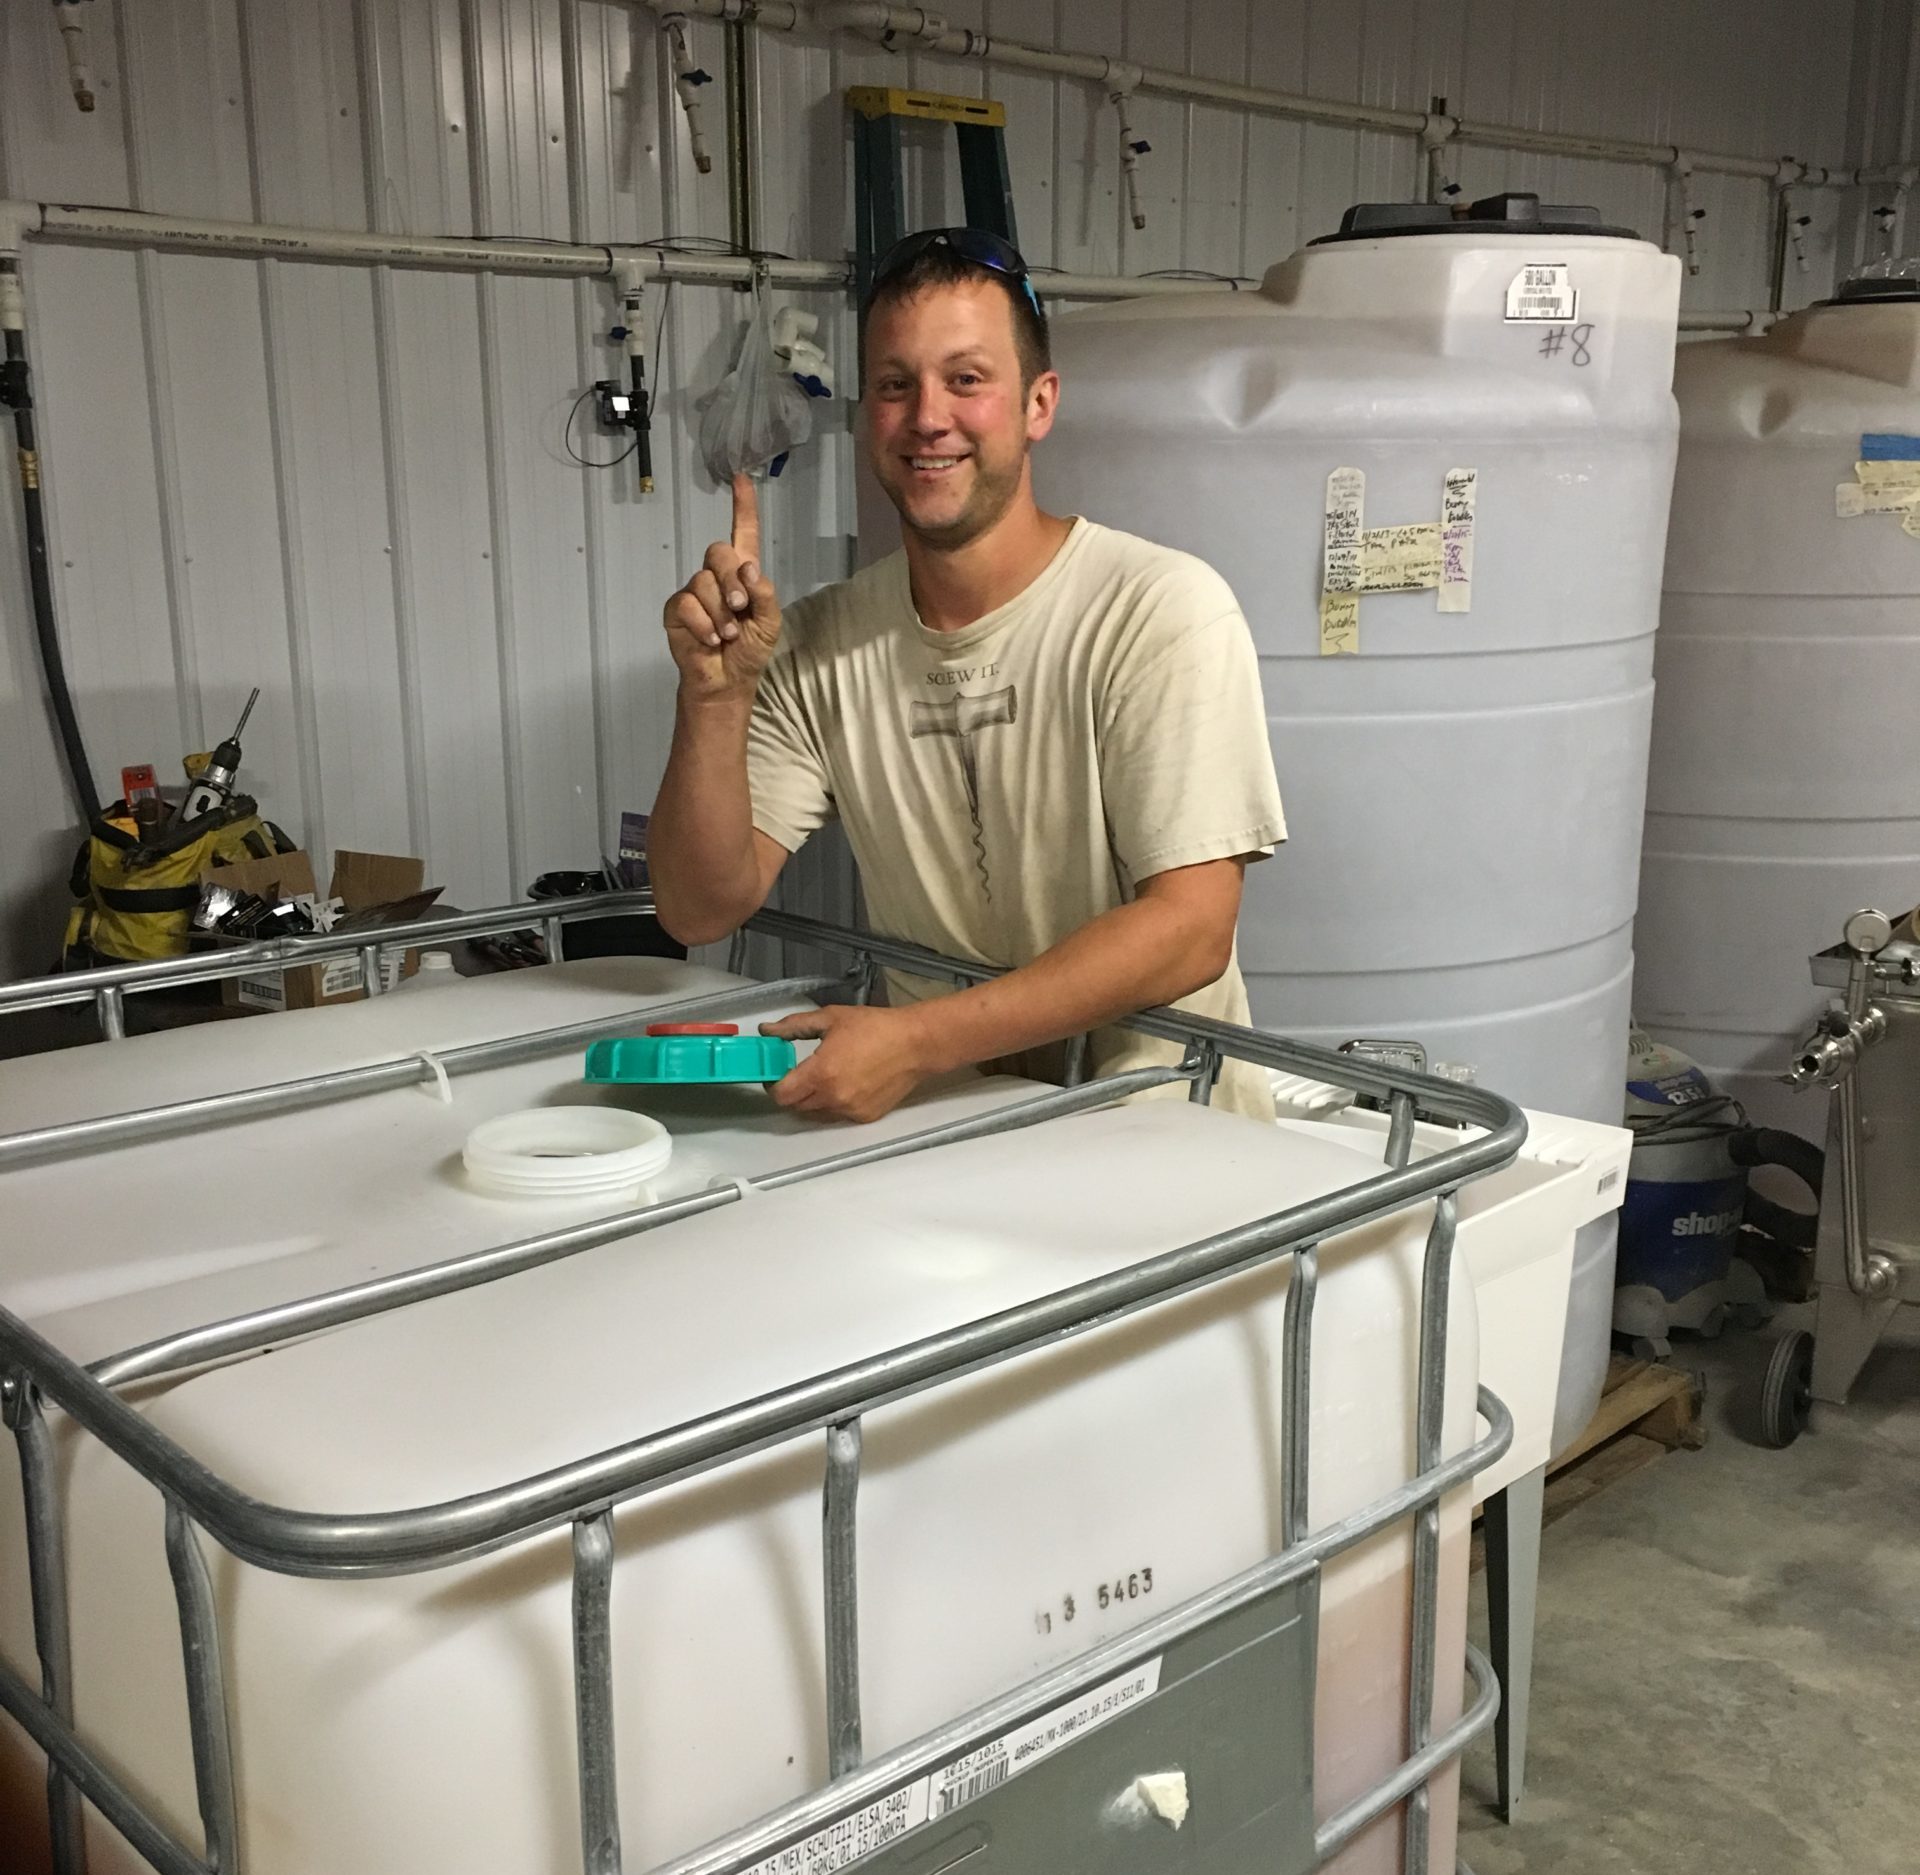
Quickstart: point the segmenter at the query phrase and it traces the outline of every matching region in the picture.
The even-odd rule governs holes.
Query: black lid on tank
[[[1602,224],[1597,207],[1542,203],[1537,195],[1524,192],[1506,192],[1476,200],[1461,214],[1445,203],[1372,203],[1355,205],[1345,212],[1339,232],[1319,237],[1312,245],[1348,240],[1440,233],[1482,235],[1562,236],[1579,235],[1639,239],[1634,230]]]
[[[1821,307],[1868,304],[1920,304],[1920,279],[1904,277],[1861,277],[1844,282],[1833,298],[1815,303]]]

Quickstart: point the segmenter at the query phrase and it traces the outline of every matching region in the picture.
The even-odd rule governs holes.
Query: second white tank
[[[1685,346],[1675,375],[1683,432],[1667,565],[1642,892],[1636,1012],[1648,1029],[1691,1055],[1758,1120],[1821,1139],[1824,1097],[1779,1085],[1791,1051],[1826,999],[1809,981],[1807,955],[1834,942],[1846,913],[1869,904],[1896,915],[1920,898],[1920,737],[1916,737],[1912,677],[1920,651],[1920,543],[1903,508],[1920,485],[1920,280],[1853,282],[1837,300],[1787,317],[1763,336]]]
[[[1354,210],[1346,232],[1272,268],[1258,293],[1146,299],[1074,314],[1054,327],[1064,386],[1059,424],[1034,458],[1041,501],[1197,553],[1230,581],[1256,637],[1291,840],[1274,861],[1250,870],[1240,940],[1255,1022],[1309,1038],[1409,1037],[1530,1105],[1617,1123],[1629,993],[1661,563],[1677,425],[1670,391],[1680,271],[1675,260],[1592,216],[1512,195],[1477,204],[1465,222],[1421,205]],[[1327,654],[1347,619],[1322,594],[1353,577],[1339,557],[1341,528],[1358,533],[1357,651]]]

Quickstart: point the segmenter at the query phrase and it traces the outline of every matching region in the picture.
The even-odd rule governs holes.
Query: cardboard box
[[[336,932],[361,928],[370,942],[381,925],[421,914],[438,894],[423,891],[424,862],[416,858],[344,851],[336,853],[330,895],[343,901],[345,910]],[[257,1010],[316,1007],[360,999],[366,994],[363,961],[357,950],[279,973],[267,972],[224,980],[221,993],[226,1006]],[[213,868],[203,877],[264,896],[285,896],[316,891],[311,858],[299,850]],[[390,991],[418,969],[419,951],[411,949],[382,956],[382,990]]]

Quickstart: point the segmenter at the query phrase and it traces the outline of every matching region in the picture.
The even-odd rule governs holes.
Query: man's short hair
[[[970,258],[945,239],[935,239],[891,269],[884,264],[867,300],[867,315],[882,304],[905,302],[928,290],[989,280],[1004,294],[1010,306],[1023,390],[1052,368],[1048,321],[1021,262],[1019,273]]]

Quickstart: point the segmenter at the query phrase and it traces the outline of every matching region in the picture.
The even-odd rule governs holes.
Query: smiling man
[[[976,1063],[1060,1080],[1067,1038],[1090,1031],[1093,1074],[1174,1059],[1176,1048],[1102,1025],[1163,1002],[1232,1022],[1249,1018],[1233,941],[1245,866],[1285,837],[1250,634],[1230,589],[1204,562],[1080,518],[1043,513],[1032,494],[1030,452],[1050,431],[1060,395],[1042,309],[1018,253],[989,233],[953,228],[911,235],[880,262],[867,306],[865,415],[873,469],[900,515],[905,550],[783,610],[761,564],[755,489],[735,482],[733,533],[665,608],[679,690],[673,747],[649,833],[660,920],[687,944],[720,940],[761,907],[789,854],[836,815],[847,827],[874,929],[969,959],[1011,967],[1005,976],[966,991],[890,974],[888,1007],[826,1008],[770,1027],[820,1046],[772,1090],[781,1104],[829,1118],[877,1119],[930,1077]],[[1259,1071],[1229,1063],[1214,1102],[1269,1119],[1273,1110]]]

